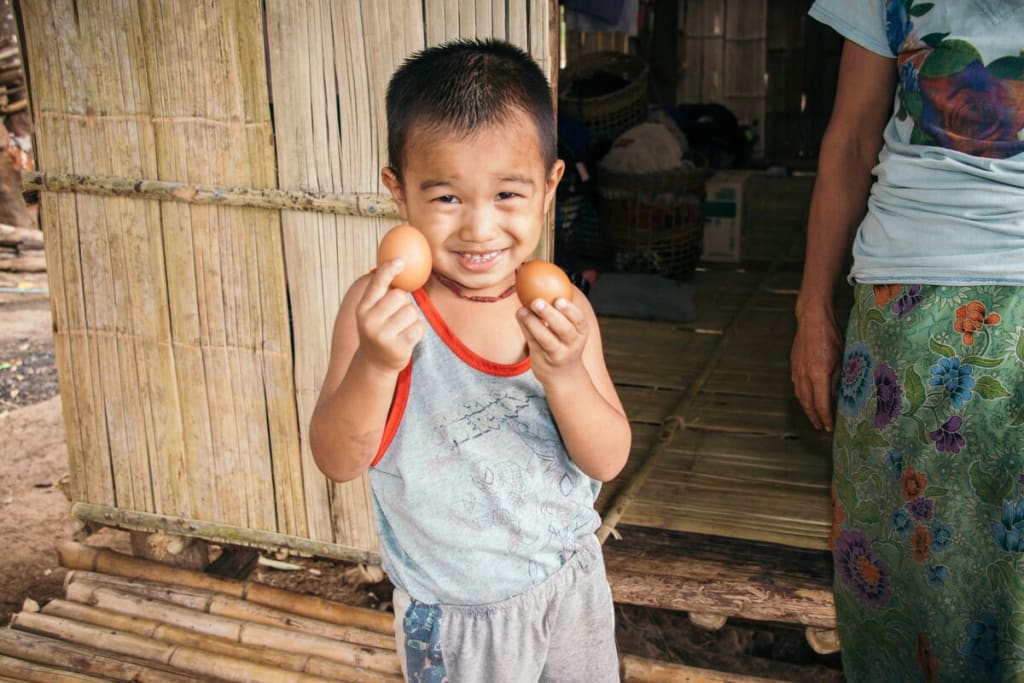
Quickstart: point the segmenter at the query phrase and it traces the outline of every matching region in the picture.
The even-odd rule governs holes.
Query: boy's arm
[[[605,364],[599,328],[593,309],[582,292],[577,291],[573,303],[581,313],[586,339],[579,362],[570,362],[560,367],[556,376],[544,383],[550,409],[570,456],[577,466],[589,476],[600,481],[610,481],[621,471],[627,461],[631,446],[631,428]]]
[[[388,290],[387,286],[396,272],[391,264],[385,264],[373,274],[358,279],[345,295],[335,321],[328,371],[310,422],[309,435],[311,448],[316,464],[327,477],[335,481],[349,481],[367,470],[379,447],[400,371],[407,364],[413,348],[422,335],[422,326],[406,294],[398,290]]]

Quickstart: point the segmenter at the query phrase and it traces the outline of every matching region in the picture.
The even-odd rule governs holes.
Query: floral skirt
[[[840,378],[834,452],[832,547],[835,565],[835,594],[845,674],[848,681],[1024,681],[1024,326],[1024,288],[1001,286],[857,285]]]

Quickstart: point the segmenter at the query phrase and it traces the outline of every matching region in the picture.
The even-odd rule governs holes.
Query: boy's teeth
[[[469,253],[463,252],[463,257],[470,261],[479,262],[483,262],[494,258],[500,251],[493,251],[487,253],[481,254]]]

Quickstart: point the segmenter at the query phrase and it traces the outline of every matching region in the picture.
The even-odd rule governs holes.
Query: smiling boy
[[[356,281],[343,299],[336,322],[330,364],[309,431],[317,466],[332,480],[347,481],[369,469],[384,566],[395,586],[396,634],[408,681],[618,681],[612,600],[595,531],[600,521],[593,505],[602,481],[612,479],[623,468],[630,448],[631,430],[606,368],[596,318],[580,290],[569,300],[519,302],[514,290],[516,270],[535,251],[565,165],[556,158],[555,124],[550,89],[541,69],[522,50],[499,40],[453,42],[412,55],[393,75],[387,94],[389,161],[381,176],[407,221],[423,233],[431,247],[434,272],[424,287],[411,295],[388,285],[404,265],[395,259]]]

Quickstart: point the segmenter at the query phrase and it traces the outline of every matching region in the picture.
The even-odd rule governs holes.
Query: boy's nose
[[[485,242],[492,238],[499,232],[497,212],[488,207],[480,207],[466,212],[460,231],[460,238],[469,242]]]

